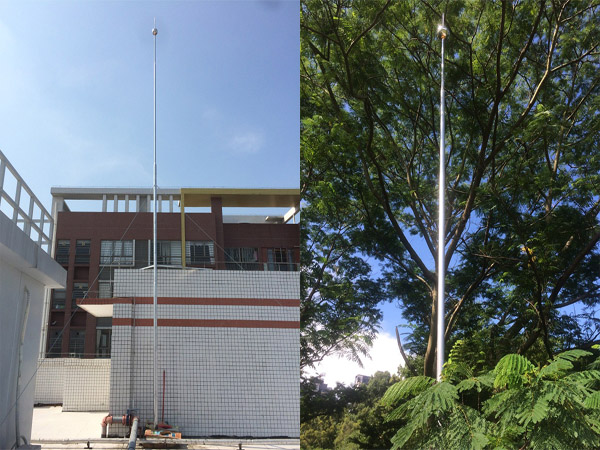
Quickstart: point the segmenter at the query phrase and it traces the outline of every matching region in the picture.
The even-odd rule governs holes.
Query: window
[[[101,247],[100,264],[105,265],[132,266],[134,262],[134,244],[132,240],[119,241],[113,240],[101,240]]]
[[[291,271],[295,270],[294,257],[294,249],[276,248],[270,248],[267,255],[268,257],[268,270],[275,271]]]
[[[231,270],[258,270],[258,248],[250,248],[242,247],[240,248],[226,248],[225,251],[226,269]]]
[[[62,289],[55,289],[54,291],[53,289],[52,300],[52,309],[60,310],[64,310],[65,309],[66,297],[66,290]]]
[[[159,265],[174,265],[181,266],[181,241],[163,241],[159,240],[157,243],[157,259]],[[153,250],[152,241],[150,241],[150,260],[153,265]]]
[[[109,280],[101,280],[99,281],[98,282],[98,298],[112,298],[113,296],[113,282]]]
[[[90,258],[90,240],[76,240],[76,245],[75,264],[89,264]]]
[[[70,241],[68,240],[58,240],[57,244],[55,257],[57,262],[63,265],[68,265],[69,261],[69,257]]]
[[[112,318],[107,317],[105,318],[97,318],[96,323],[96,357],[101,358],[110,358],[111,350],[112,326]]]
[[[53,329],[50,329],[49,336],[48,344],[47,357],[60,357],[61,353],[61,349],[62,339],[61,329],[57,328]]]
[[[186,264],[193,265],[214,264],[214,243],[210,241],[186,241]]]
[[[71,305],[72,309],[76,308],[78,307],[76,301],[78,299],[82,299],[86,297],[88,292],[88,283],[74,283],[72,293],[72,303]]]
[[[84,352],[85,334],[85,330],[71,330],[69,338],[69,357],[75,357],[79,358],[83,357]]]

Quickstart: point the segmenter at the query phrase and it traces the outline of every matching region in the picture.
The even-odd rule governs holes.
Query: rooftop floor
[[[103,412],[62,412],[62,406],[45,406],[34,408],[31,440],[33,445],[41,445],[42,450],[50,450],[91,449],[98,450],[127,449],[128,439],[100,439],[101,421],[107,413]],[[299,439],[259,439],[255,440],[243,439],[181,439],[179,448],[191,450],[239,450],[240,446],[244,450],[300,450]],[[141,449],[142,440],[138,440],[136,448]]]

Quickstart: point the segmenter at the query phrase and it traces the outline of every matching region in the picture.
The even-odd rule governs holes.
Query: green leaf
[[[510,354],[503,357],[496,366],[495,371],[496,377],[494,383],[494,388],[501,388],[506,387],[510,388],[522,386],[526,381],[524,376],[529,373],[534,371],[535,368],[529,360],[521,355],[515,354]]]
[[[588,397],[585,400],[584,404],[586,408],[595,409],[597,410],[600,409],[600,391],[596,391]]]
[[[423,376],[417,376],[408,378],[397,383],[392,386],[387,390],[382,399],[382,404],[391,405],[410,396],[414,396],[422,392],[433,384],[435,380],[429,377]]]

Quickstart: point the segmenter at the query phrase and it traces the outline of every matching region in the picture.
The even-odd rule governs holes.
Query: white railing
[[[12,217],[10,217],[10,211],[7,215],[20,228],[24,231],[26,235],[39,245],[47,253],[51,253],[54,222],[51,215],[37,198],[33,192],[21,177],[3,153],[0,150],[0,206],[8,205],[12,210]],[[10,193],[5,190],[6,173],[7,169],[16,182],[16,188],[14,194]],[[23,192],[29,197],[29,203],[26,211],[21,207]],[[23,198],[25,204],[28,200]],[[6,212],[7,208],[3,208],[6,215]]]

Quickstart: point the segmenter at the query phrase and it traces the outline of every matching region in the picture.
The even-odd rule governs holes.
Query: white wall
[[[24,437],[28,441],[31,434],[31,418],[33,403],[33,387],[36,382],[30,382],[34,376],[39,343],[43,304],[44,287],[33,279],[0,260],[0,298],[2,305],[2,314],[0,314],[0,332],[2,345],[0,349],[0,448],[11,448],[16,442],[17,425],[19,435]],[[26,308],[26,289],[29,294],[29,307],[28,316],[25,320]],[[25,327],[25,338],[21,348],[21,332],[23,323]],[[20,366],[19,392],[17,394],[17,381]],[[21,362],[19,365],[19,347],[21,351]],[[22,439],[19,444],[23,444]]]
[[[110,376],[110,369],[111,363],[110,359],[47,358],[39,360],[35,392],[35,404],[62,404],[64,412],[85,411],[99,411],[108,412],[109,406]]]
[[[0,449],[11,448],[15,445],[19,446],[30,440],[34,397],[35,376],[37,364],[45,289],[49,287],[59,287],[64,286],[67,273],[32,241],[2,213],[0,213],[0,389]]]
[[[179,426],[184,436],[206,436],[299,437],[299,347],[299,327],[252,326],[247,323],[244,327],[226,326],[158,326],[158,420],[162,421],[163,370],[165,374],[164,420]],[[158,319],[242,321],[258,321],[299,323],[299,307],[275,303],[269,306],[247,305],[219,305],[219,299],[234,298],[299,300],[299,272],[194,271],[160,270],[159,297],[210,298],[214,305],[158,305]],[[113,324],[110,411],[112,415],[123,415],[129,409],[135,409],[143,422],[153,421],[153,327],[117,325]],[[152,273],[129,270],[117,270],[115,288],[119,296],[152,296]],[[137,321],[152,318],[152,305],[115,304],[112,320],[133,318]],[[123,433],[122,427],[112,426],[110,434]]]

